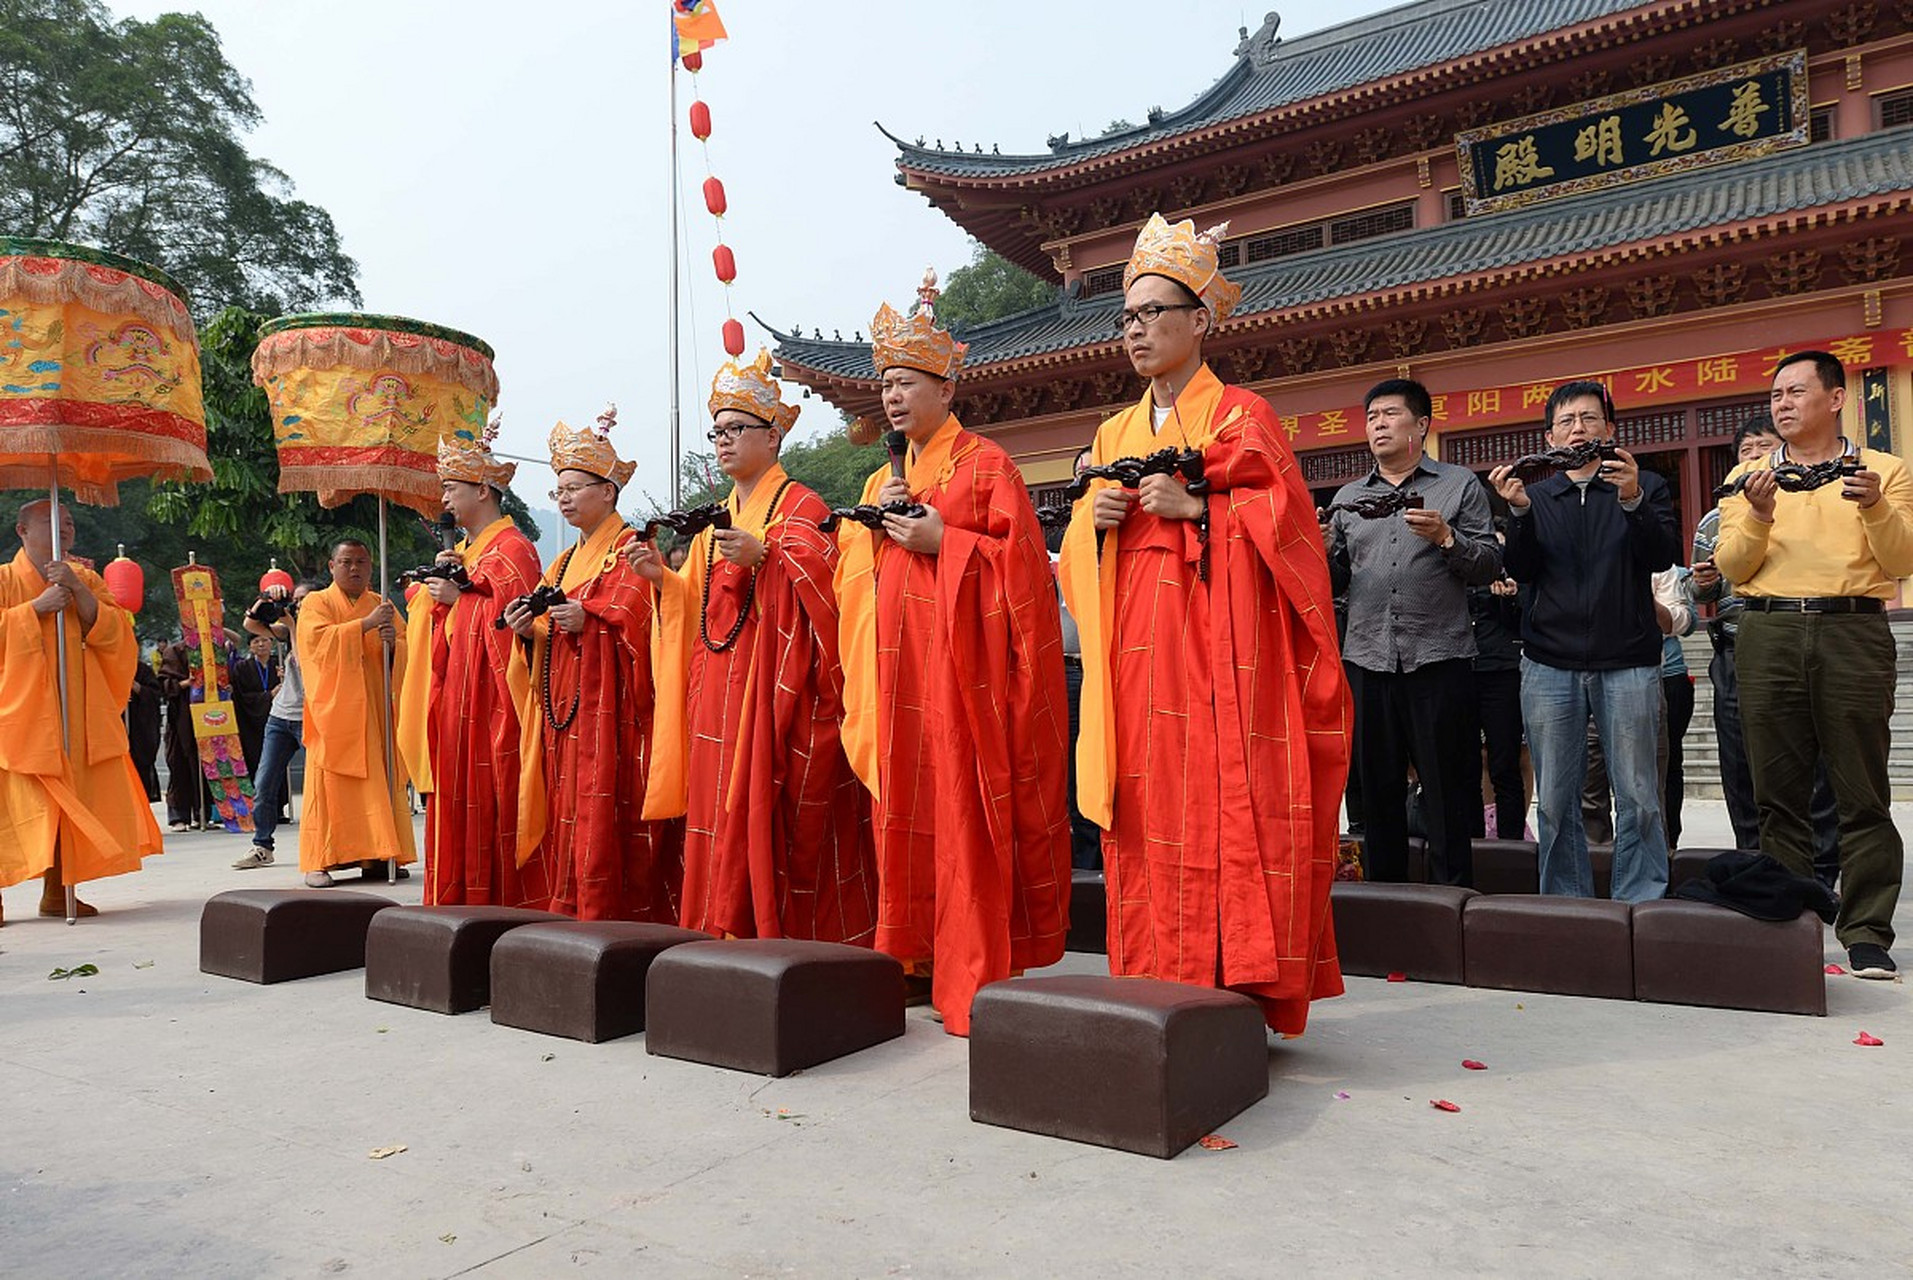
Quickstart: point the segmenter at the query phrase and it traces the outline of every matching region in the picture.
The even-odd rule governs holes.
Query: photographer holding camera
[[[289,765],[301,748],[304,696],[304,684],[293,636],[300,605],[318,585],[308,580],[298,584],[290,593],[280,586],[269,587],[245,613],[242,624],[247,634],[287,645],[282,678],[275,692],[266,721],[259,756],[254,768],[254,831],[251,851],[231,865],[238,871],[274,865],[274,831],[290,796]]]

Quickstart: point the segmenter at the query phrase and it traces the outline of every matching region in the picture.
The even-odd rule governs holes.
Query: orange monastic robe
[[[1151,397],[1102,424],[1093,443],[1096,463],[1173,448],[1202,450],[1208,482],[1206,545],[1196,522],[1160,519],[1137,509],[1098,543],[1090,508],[1094,490],[1078,502],[1062,551],[1062,589],[1083,641],[1084,676],[1077,761],[1079,808],[1103,828],[1111,972],[1231,988],[1257,998],[1272,1029],[1290,1034],[1304,1030],[1310,1001],[1342,993],[1329,908],[1339,807],[1347,773],[1350,701],[1336,643],[1328,570],[1309,495],[1267,401],[1222,383],[1204,365],[1159,433],[1151,427]]]
[[[880,898],[876,946],[909,964],[932,960],[932,997],[952,1034],[967,1035],[971,1000],[979,986],[1061,959],[1067,924],[1070,871],[1066,791],[1067,711],[1058,613],[1042,535],[1020,473],[1001,446],[964,430],[953,415],[911,459],[906,477],[912,496],[939,511],[946,526],[939,555],[905,552],[880,531],[841,525],[837,591],[842,616],[846,752],[873,796]],[[862,499],[871,503],[889,474],[887,468],[869,477]]]
[[[537,619],[534,641],[513,645],[510,676],[522,728],[517,847],[522,858],[543,852],[552,886],[551,909],[586,919],[624,919],[676,924],[682,877],[682,823],[643,820],[654,702],[650,658],[654,592],[622,559],[632,533],[614,513],[577,547],[561,555],[542,577],[585,608],[585,628],[576,635],[551,626],[548,614]]]
[[[161,853],[161,836],[130,756],[122,716],[139,658],[130,615],[118,606],[100,578],[82,567],[76,570],[99,604],[97,618],[83,634],[75,609],[65,610],[71,752],[62,752],[55,615],[38,615],[30,604],[48,585],[22,548],[0,572],[0,887],[44,873],[52,864],[57,843],[64,880],[69,885],[139,870],[143,856]]]
[[[306,786],[307,807],[300,826],[300,870],[310,872],[365,860],[415,861],[414,838],[402,758],[394,750],[392,775],[388,780],[385,744],[391,705],[382,674],[383,644],[379,631],[361,626],[383,599],[369,590],[353,601],[335,584],[307,596],[298,616],[296,647],[305,686],[303,735],[307,757]],[[396,692],[402,680],[406,657],[403,631],[396,639],[391,689]]]
[[[533,589],[542,572],[536,548],[505,516],[455,548],[472,584],[449,608],[420,593],[407,629],[413,654],[430,654],[407,671],[406,706],[401,712],[401,742],[408,744],[407,761],[416,778],[419,731],[408,732],[413,717],[421,722],[430,792],[425,827],[427,864],[423,899],[426,904],[497,905],[545,909],[552,893],[544,858],[517,858],[517,829],[521,728],[506,676],[516,635],[492,625],[507,603]]]
[[[681,572],[664,575],[652,658],[657,684],[656,735],[646,796],[646,817],[686,815],[682,925],[739,937],[784,937],[871,944],[875,934],[877,889],[867,795],[844,755],[838,726],[842,711],[837,605],[832,584],[838,546],[817,527],[829,509],[813,491],[789,481],[781,466],[772,465],[741,510],[734,491],[728,501],[734,526],[764,540],[767,559],[752,573],[715,555],[711,530],[697,535]]]

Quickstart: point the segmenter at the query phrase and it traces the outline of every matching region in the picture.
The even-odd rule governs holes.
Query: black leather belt
[[[1801,613],[1846,613],[1875,614],[1884,612],[1884,602],[1878,598],[1844,596],[1797,598],[1752,596],[1742,598],[1745,609],[1752,612]]]

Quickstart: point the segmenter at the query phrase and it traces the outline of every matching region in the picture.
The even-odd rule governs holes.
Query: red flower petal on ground
[[[1403,972],[1396,971],[1388,973],[1386,980],[1392,983],[1407,982],[1407,975]]]
[[[1884,1045],[1883,1040],[1862,1030],[1853,1042],[1854,1044],[1867,1047],[1875,1047]]]
[[[1824,972],[1829,975],[1844,975],[1846,972],[1842,966],[1834,963],[1827,963],[1824,967]]]
[[[1431,1100],[1430,1105],[1435,1108],[1447,1112],[1459,1112],[1461,1109],[1459,1105],[1451,1101],[1445,1100]]]
[[[1464,1069],[1474,1071],[1486,1070],[1486,1064],[1476,1060],[1470,1059],[1464,1059],[1461,1064]]]
[[[1207,1150],[1221,1151],[1220,1150],[1236,1149],[1238,1145],[1232,1141],[1219,1135],[1211,1134],[1199,1139],[1198,1145]]]

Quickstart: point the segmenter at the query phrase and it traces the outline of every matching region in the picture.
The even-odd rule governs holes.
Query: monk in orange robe
[[[42,876],[41,916],[65,914],[65,886],[139,870],[145,856],[161,853],[161,836],[131,757],[122,717],[139,659],[131,618],[89,568],[52,555],[52,503],[44,500],[22,506],[14,529],[22,545],[0,574],[0,888]],[[68,750],[63,748],[56,623],[66,630]],[[72,516],[61,507],[61,546],[71,547],[74,536]],[[91,905],[76,903],[79,915],[97,915]]]
[[[514,636],[492,624],[507,603],[533,590],[542,572],[535,546],[499,508],[516,466],[498,461],[490,452],[497,428],[496,418],[482,436],[451,433],[440,441],[438,461],[443,506],[469,536],[437,559],[464,576],[427,579],[407,621],[408,650],[416,657],[407,670],[401,703],[399,739],[415,789],[427,795],[425,904],[510,905],[544,910],[552,896],[545,859],[528,851],[521,861],[517,845],[521,725],[507,679]]]
[[[300,865],[309,888],[332,885],[331,869],[377,861],[415,862],[413,827],[402,759],[393,751],[389,773],[386,747],[392,693],[402,681],[406,656],[403,637],[397,630],[393,606],[370,589],[371,551],[355,538],[336,543],[329,563],[333,585],[307,595],[298,617],[296,647],[305,685],[306,808],[299,832]],[[388,644],[394,654],[390,687],[382,669]]]
[[[929,967],[931,999],[951,1034],[968,1035],[971,1000],[979,987],[1062,957],[1071,876],[1066,792],[1067,711],[1059,617],[1043,536],[1021,475],[1002,447],[965,430],[950,410],[964,347],[934,326],[935,277],[929,273],[911,318],[884,306],[873,323],[873,351],[887,419],[907,440],[901,477],[882,469],[866,481],[864,503],[922,504],[923,514],[890,513],[879,531],[848,522],[840,526],[837,580],[846,686],[844,746],[873,797],[880,896],[876,945],[919,973]]]
[[[517,847],[523,857],[543,851],[552,885],[551,909],[586,919],[621,919],[676,924],[682,880],[682,823],[643,819],[653,714],[650,642],[655,595],[623,559],[633,533],[614,509],[618,493],[636,466],[618,458],[609,438],[616,412],[608,407],[595,428],[578,430],[559,422],[549,438],[558,487],[551,495],[564,519],[580,532],[580,541],[548,567],[540,585],[562,589],[564,600],[535,615],[523,600],[508,603],[502,616],[524,644],[515,645],[509,674],[522,730]]]
[[[1082,638],[1084,670],[1077,763],[1079,808],[1104,830],[1111,972],[1234,989],[1257,999],[1272,1030],[1301,1033],[1311,1000],[1342,993],[1329,908],[1352,709],[1336,643],[1328,569],[1308,492],[1270,406],[1254,394],[1221,384],[1201,358],[1201,341],[1240,296],[1216,265],[1219,229],[1198,235],[1186,220],[1171,228],[1158,214],[1146,225],[1127,268],[1122,333],[1132,364],[1150,383],[1140,402],[1101,424],[1092,447],[1094,465],[1170,450],[1201,454],[1203,480],[1152,474],[1132,490],[1098,479],[1077,503],[1060,558],[1063,594]]]
[[[842,706],[834,575],[837,543],[818,528],[829,508],[813,491],[789,478],[778,461],[778,448],[799,412],[780,397],[767,351],[748,366],[727,362],[714,378],[709,404],[716,459],[735,484],[726,501],[731,527],[697,533],[681,571],[666,570],[651,541],[633,543],[631,566],[658,586],[659,600],[653,655],[658,704],[645,816],[686,816],[681,924],[686,927],[734,937],[786,937],[869,944],[875,935],[877,886],[870,834],[869,799],[844,755],[839,728]]]

